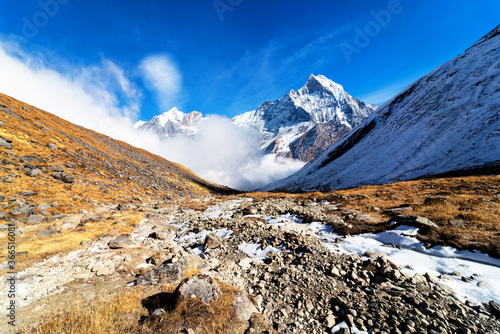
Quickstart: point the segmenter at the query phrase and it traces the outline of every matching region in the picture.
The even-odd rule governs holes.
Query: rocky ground
[[[308,201],[286,198],[270,198],[258,203],[249,198],[225,198],[220,199],[207,198],[212,204],[206,211],[201,200],[198,205],[170,206],[135,204],[128,209],[145,211],[146,219],[129,234],[104,236],[85,245],[81,249],[65,254],[57,255],[23,270],[17,275],[21,292],[19,317],[25,326],[63,306],[68,296],[91,300],[99,293],[110,293],[119,289],[127,290],[142,289],[143,311],[129,316],[134,325],[130,332],[145,333],[202,333],[206,332],[245,333],[355,333],[359,331],[377,333],[500,333],[500,305],[495,301],[479,305],[459,300],[448,287],[431,274],[409,276],[401,266],[383,254],[371,252],[360,255],[337,254],[326,248],[317,236],[304,224],[287,225],[269,224],[262,217],[279,217],[284,214],[294,214],[306,222],[319,221],[340,229],[349,227],[354,220],[368,221],[374,218],[369,215],[342,208],[341,203]],[[198,321],[173,321],[181,304],[188,310],[212,315],[223,309],[232,313],[235,320],[228,327],[210,330]],[[403,216],[398,212],[398,220],[424,228],[434,223],[421,217]],[[243,245],[260,245],[260,257],[249,257]],[[102,210],[117,211],[117,207],[108,207]],[[199,305],[189,304],[193,300],[199,301]]]

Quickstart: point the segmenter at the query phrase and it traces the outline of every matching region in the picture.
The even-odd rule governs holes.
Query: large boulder
[[[111,249],[115,249],[126,248],[133,246],[134,243],[130,234],[123,234],[108,243],[108,245]]]
[[[222,293],[218,284],[214,279],[209,276],[198,274],[190,277],[181,283],[178,288],[177,291],[181,297],[188,298],[196,297],[196,298],[200,299],[203,303],[208,304],[218,299],[222,294]]]
[[[396,215],[390,218],[390,223],[394,222],[400,225],[406,225],[418,227],[429,227],[438,228],[438,225],[426,218],[418,216],[406,215]]]

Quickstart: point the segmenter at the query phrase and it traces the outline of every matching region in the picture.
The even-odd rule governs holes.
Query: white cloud
[[[199,131],[194,138],[179,137],[169,138],[161,142],[157,152],[168,159],[182,164],[201,176],[213,182],[241,190],[252,190],[287,176],[301,168],[305,164],[300,161],[277,157],[273,155],[263,156],[259,153],[259,138],[254,134],[237,127],[230,119],[219,116],[210,116],[195,123]]]
[[[174,62],[168,55],[163,54],[159,55],[149,56],[142,61],[140,65],[140,69],[146,82],[156,93],[160,106],[163,110],[167,110],[174,106],[181,88],[182,77]]]
[[[140,109],[140,93],[131,82],[127,80],[123,70],[109,60],[104,59],[101,64],[88,67],[75,66],[65,63],[59,64],[59,71],[44,65],[44,60],[39,57],[27,55],[16,45],[0,42],[0,91],[6,94],[62,117],[74,123],[103,132],[99,125],[103,119],[109,118],[136,117]]]
[[[244,190],[250,190],[287,176],[302,167],[303,163],[298,161],[259,155],[259,138],[235,126],[230,119],[218,116],[209,116],[197,125],[199,130],[196,138],[173,138],[163,141],[155,134],[134,129],[131,122],[127,118],[136,117],[140,110],[140,90],[128,79],[126,71],[111,61],[103,59],[101,63],[93,66],[81,67],[65,63],[57,70],[45,66],[43,57],[24,54],[20,48],[0,42],[0,92],[33,105],[79,125],[86,127],[144,149],[186,166],[199,175],[213,182]],[[160,57],[159,60],[146,61],[142,63],[150,73],[154,72],[154,63],[160,64],[158,74],[153,80],[158,87],[170,87],[169,92],[178,92],[180,77],[172,81],[168,73],[179,73]]]

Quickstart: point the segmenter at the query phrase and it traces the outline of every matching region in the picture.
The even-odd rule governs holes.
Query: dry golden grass
[[[219,299],[207,305],[198,299],[190,298],[178,298],[175,291],[176,286],[163,287],[163,292],[148,296],[149,291],[140,289],[120,291],[109,296],[83,303],[78,303],[73,307],[58,311],[50,316],[40,319],[38,323],[23,331],[27,334],[39,334],[44,333],[63,334],[78,334],[89,333],[96,334],[139,333],[145,334],[160,333],[177,333],[186,328],[191,328],[197,333],[204,333],[209,334],[242,332],[248,327],[248,323],[242,322],[238,319],[234,305],[237,296],[241,291],[218,280],[222,295]],[[153,310],[159,308],[166,309],[166,314],[159,318],[153,317],[143,325],[139,323],[140,316],[148,316],[148,310]]]
[[[133,291],[124,291],[115,294],[108,298],[103,297],[86,304],[77,304],[70,308],[58,312],[45,319],[40,320],[38,324],[24,330],[23,333],[36,334],[44,334],[48,333],[55,334],[110,334],[139,333],[138,319],[147,312],[141,306],[142,295],[141,290],[135,290]]]
[[[240,321],[237,316],[235,310],[234,303],[237,296],[241,291],[233,287],[222,282],[218,281],[222,294],[219,299],[207,305],[196,298],[183,298],[175,304],[172,304],[171,300],[176,297],[173,294],[165,293],[158,297],[155,307],[161,307],[167,310],[166,314],[160,318],[154,319],[146,324],[142,333],[177,333],[184,328],[192,328],[196,333],[205,334],[228,333],[243,332],[249,324]]]
[[[18,238],[16,242],[16,251],[21,253],[16,256],[17,260],[16,270],[21,270],[57,254],[62,254],[84,247],[81,245],[82,241],[90,242],[106,235],[131,233],[134,229],[144,217],[142,213],[132,212],[128,212],[113,216],[123,223],[117,224],[112,220],[95,221],[89,222],[84,226],[75,230],[68,230],[48,236],[40,237],[36,236],[37,231],[27,232],[22,238]],[[7,254],[7,237],[0,238],[0,256]],[[4,258],[1,260],[5,261],[8,259]]]
[[[91,213],[108,204],[112,204],[136,202],[149,203],[168,198],[177,203],[182,203],[184,199],[179,192],[188,192],[196,196],[210,195],[218,187],[199,178],[187,169],[153,154],[73,124],[56,116],[0,93],[0,104],[12,109],[19,117],[15,117],[7,113],[0,112],[0,119],[5,125],[0,128],[0,135],[13,141],[12,152],[0,147],[0,163],[6,168],[0,168],[0,178],[8,177],[10,173],[15,173],[19,177],[12,177],[12,183],[0,182],[0,194],[7,198],[16,198],[32,205],[57,203],[57,207],[48,208],[48,215],[54,212],[71,215],[77,214],[83,209]],[[18,269],[24,268],[51,255],[79,248],[81,241],[90,241],[107,234],[132,232],[133,226],[143,219],[143,215],[135,212],[127,212],[126,217],[120,218],[126,225],[114,225],[110,221],[88,223],[80,232],[65,232],[45,237],[35,237],[36,230],[24,229],[22,223],[20,227],[25,236],[16,238],[17,252],[29,252],[18,256]],[[53,178],[50,172],[36,177],[28,177],[20,169],[25,163],[19,159],[24,156],[31,156],[46,162],[32,161],[33,165],[62,167],[75,177],[75,183],[67,184]],[[149,182],[136,182],[128,178],[129,175],[139,177],[130,166],[134,166],[140,170],[148,169],[168,180],[172,190],[167,192],[149,188]],[[0,238],[0,255],[5,255],[7,240],[5,236]],[[38,195],[22,198],[18,193],[35,190]],[[12,206],[4,203],[0,207],[0,211],[8,213]],[[51,143],[56,144],[58,149],[53,151],[47,145]],[[21,165],[4,164],[1,158]],[[108,156],[109,160],[96,156],[100,152]],[[87,157],[88,161],[73,158],[76,156]],[[116,173],[110,173],[109,164],[111,164]],[[145,161],[158,163],[158,166],[152,166]],[[212,185],[213,189],[208,189],[205,185]],[[71,162],[72,168],[64,166]],[[131,152],[130,157],[122,152]],[[124,177],[117,176],[120,172]],[[50,224],[43,224],[44,228]]]

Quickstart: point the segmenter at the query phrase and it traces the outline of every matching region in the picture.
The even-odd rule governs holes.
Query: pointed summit
[[[343,87],[340,85],[322,75],[317,75],[311,74],[306,83],[298,92],[301,94],[313,94],[325,90],[327,90],[333,93],[337,96],[341,96],[344,91]]]

